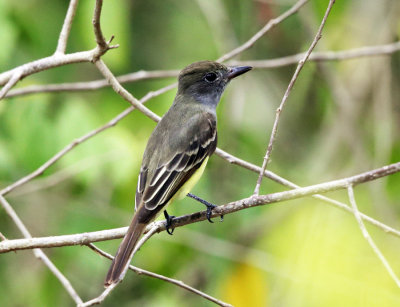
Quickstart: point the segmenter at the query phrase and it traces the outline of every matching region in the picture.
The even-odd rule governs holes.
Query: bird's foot
[[[166,210],[164,210],[164,215],[166,220],[165,227],[166,225],[166,230],[169,235],[173,235],[174,229],[172,226],[173,222],[173,218],[174,220],[175,216],[170,216]]]
[[[211,221],[212,210],[217,207],[217,206],[207,201],[202,199],[194,194],[189,193],[186,195],[198,201],[207,207],[206,215],[207,219],[210,223],[213,223],[212,219]],[[223,219],[223,215],[221,215],[221,218],[220,220],[222,223]]]

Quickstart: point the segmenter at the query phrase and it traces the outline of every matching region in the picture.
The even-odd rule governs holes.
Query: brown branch
[[[82,303],[81,299],[69,281],[57,268],[51,261],[44,253],[41,249],[34,248],[33,251],[35,257],[42,261],[49,269],[55,276],[66,290],[74,301],[78,304]],[[18,216],[14,210],[4,197],[0,195],[0,202],[2,206],[5,211],[13,221],[22,234],[25,238],[32,239],[32,237],[30,233],[24,224]],[[7,242],[6,240],[2,242]]]
[[[341,179],[286,191],[269,194],[265,195],[253,196],[219,206],[213,209],[212,216],[217,217],[221,215],[227,215],[234,212],[257,206],[290,200],[341,189],[346,189],[350,185],[355,185],[371,181],[400,172],[400,161],[377,169],[372,170],[353,176]],[[49,247],[56,247],[78,245],[86,245],[90,243],[120,238],[124,236],[128,227],[84,233],[49,237],[9,240],[0,242],[0,253],[3,253],[17,250]],[[179,227],[201,221],[206,220],[206,211],[201,211],[174,219],[173,226]],[[146,232],[156,229],[157,233],[165,230],[165,221],[157,221],[147,226]],[[400,232],[383,224],[383,227],[375,223],[372,224],[400,238]],[[372,219],[366,216],[361,213],[361,217],[370,223]],[[346,211],[353,213],[353,211],[350,207],[346,206]]]
[[[310,46],[303,59],[299,61],[298,65],[294,74],[293,75],[280,104],[276,112],[276,117],[273,126],[269,142],[263,162],[263,163],[254,191],[254,195],[259,195],[259,192],[263,177],[264,177],[264,173],[268,164],[275,140],[279,122],[281,113],[289,96],[294,85],[305,63],[314,49],[320,39],[322,35],[322,31],[324,27],[333,5],[335,2],[335,0],[330,0],[324,16],[318,30],[316,35]]]

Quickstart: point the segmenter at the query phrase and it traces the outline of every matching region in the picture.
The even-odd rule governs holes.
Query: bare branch
[[[58,53],[65,54],[67,43],[71,28],[72,24],[76,11],[78,3],[79,0],[71,0],[68,9],[63,25],[62,29],[59,36],[57,47],[55,52]]]
[[[240,46],[220,57],[217,61],[222,62],[226,61],[232,58],[253,46],[257,40],[258,40],[270,30],[275,26],[283,21],[287,18],[296,13],[304,4],[308,2],[308,0],[300,0],[288,10],[284,13],[276,18],[272,19],[259,31],[254,35],[246,42]]]
[[[60,282],[72,298],[77,304],[82,303],[81,299],[69,281],[57,268],[44,253],[41,249],[34,248],[33,252],[36,258],[40,259],[50,270]],[[5,211],[10,217],[21,232],[25,238],[31,239],[32,237],[28,230],[11,206],[4,197],[0,195],[0,202]],[[6,240],[2,242],[7,242]]]
[[[99,304],[105,300],[105,299],[112,291],[123,279],[126,273],[129,268],[131,260],[134,255],[145,242],[158,230],[154,228],[148,231],[140,240],[134,250],[130,257],[130,258],[125,267],[118,281],[112,285],[108,286],[99,296],[80,305],[78,306],[82,307],[91,306],[97,304]]]
[[[0,74],[0,85],[6,84],[16,73],[20,72],[20,79],[35,73],[45,70],[61,66],[68,64],[86,62],[90,62],[94,60],[95,55],[99,53],[98,47],[88,51],[84,51],[68,54],[57,54],[27,63],[8,71]]]
[[[118,94],[127,101],[134,107],[140,111],[145,115],[151,119],[157,122],[161,119],[159,116],[147,108],[124,88],[121,85],[109,69],[102,60],[95,61],[96,66],[115,91]]]
[[[386,259],[369,234],[361,218],[360,213],[357,206],[354,195],[353,187],[350,183],[347,188],[348,191],[348,195],[351,205],[353,209],[354,215],[358,223],[362,233],[364,237],[374,252],[378,257],[381,261],[391,277],[395,282],[398,287],[400,288],[400,281],[394,272],[389,263]]]
[[[260,173],[261,167],[257,166],[253,164],[238,158],[222,150],[217,148],[216,154],[230,163],[240,166],[256,173]],[[386,225],[362,213],[360,213],[363,219],[369,223],[381,229],[385,232],[391,234],[400,238],[400,231]],[[313,198],[318,199],[329,204],[334,206],[349,213],[353,214],[352,209],[348,205],[333,199],[317,194],[312,196]],[[302,187],[290,181],[281,177],[270,171],[266,170],[264,173],[264,176],[278,183],[294,189]]]
[[[175,285],[195,294],[200,296],[218,305],[223,306],[231,306],[231,305],[223,302],[213,297],[190,286],[179,280],[174,279],[166,277],[162,275],[158,274],[130,265],[129,269],[139,275],[143,275],[162,280]],[[100,249],[92,244],[86,245],[100,255],[111,260],[113,260],[114,257]]]
[[[44,70],[68,64],[84,62],[93,62],[110,49],[118,47],[119,46],[109,46],[110,41],[105,46],[102,44],[98,44],[93,50],[78,52],[70,54],[64,54],[56,51],[52,56],[46,57],[17,67],[13,69],[0,74],[0,85],[5,85],[0,93],[0,99],[2,99],[7,93],[18,81],[27,76]],[[99,20],[100,16],[102,1],[98,0],[96,2],[94,18],[94,22]],[[63,28],[60,35],[65,35],[61,39],[61,45],[60,49],[64,48],[63,45],[69,31],[68,26],[65,26],[68,28]],[[78,3],[71,3],[72,7],[70,6],[72,16],[69,16],[69,11],[67,14],[66,20],[70,18],[72,22],[74,7],[72,6]],[[99,40],[98,33],[99,26],[96,23],[95,28],[96,40]]]
[[[346,50],[338,51],[313,52],[309,57],[307,61],[340,61],[365,57],[381,56],[390,55],[400,51],[400,41],[397,42],[374,46],[368,46]],[[248,65],[258,69],[264,69],[281,67],[296,64],[307,54],[305,52],[279,58],[266,60],[242,61],[234,61],[228,62],[233,65]]]
[[[21,79],[31,74],[36,73],[51,68],[67,64],[82,62],[95,62],[109,49],[118,47],[118,45],[110,46],[113,37],[107,42],[106,42],[101,30],[100,23],[100,16],[103,0],[97,0],[94,12],[93,23],[97,46],[93,50],[67,55],[60,54],[56,52],[54,55],[32,62],[25,64],[7,72],[0,74],[0,85],[6,84],[13,76],[17,69],[21,69],[19,79],[14,84],[4,91],[3,96],[5,96],[12,86]],[[225,61],[235,56],[251,47],[259,39],[272,28],[299,10],[308,0],[299,0],[293,7],[277,18],[271,20],[258,32],[248,41],[244,44],[219,58],[218,61]],[[128,96],[130,95],[127,91],[123,96]],[[134,101],[135,100],[132,96],[130,100]],[[75,55],[74,58],[70,56]]]
[[[274,193],[266,195],[253,196],[239,200],[214,208],[212,212],[213,217],[225,215],[252,207],[290,200],[326,192],[342,189],[347,189],[348,185],[355,185],[373,180],[396,173],[400,172],[400,161],[380,168],[369,171],[353,176],[341,179],[286,191]],[[11,251],[41,247],[56,247],[76,245],[86,245],[90,243],[120,238],[124,236],[128,227],[84,233],[79,234],[37,238],[10,240],[0,242],[0,253],[10,252]],[[201,211],[174,219],[173,224],[174,227],[179,227],[201,221],[206,220],[206,211]],[[365,215],[361,214],[363,219],[391,234],[400,237],[400,232],[387,226],[382,227],[380,222],[374,220]],[[165,221],[157,221],[147,226],[145,232],[154,231],[160,232],[165,230]],[[353,210],[347,206],[345,206],[347,209],[340,207],[353,214]]]
[[[77,307],[85,307],[92,306],[98,304],[100,304],[111,292],[115,288],[117,284],[112,284],[104,290],[101,295],[93,299],[83,303],[77,305]]]
[[[103,49],[107,49],[109,47],[108,46],[107,42],[106,42],[101,29],[100,21],[101,11],[103,3],[103,0],[96,0],[96,4],[92,21],[97,45],[101,48]]]
[[[324,16],[314,39],[304,57],[299,63],[293,76],[283,97],[281,103],[276,111],[276,116],[270,138],[265,157],[264,158],[263,163],[254,191],[254,195],[259,195],[259,191],[266,167],[267,167],[272,150],[276,135],[280,117],[280,115],[292,89],[305,63],[317,44],[322,35],[322,31],[324,27],[335,0],[330,0]]]
[[[374,46],[370,46],[339,51],[313,52],[308,59],[308,61],[337,61],[377,56],[386,56],[400,51],[400,42],[396,42],[387,44]],[[13,97],[23,95],[38,93],[95,90],[109,86],[108,82],[104,79],[85,82],[76,82],[56,84],[37,85],[27,86],[23,88],[13,89],[9,91],[5,97]],[[263,69],[276,68],[296,64],[305,56],[305,53],[300,53],[275,59],[264,60],[244,61],[230,61],[229,65],[248,65],[258,69]],[[125,83],[158,78],[163,78],[176,77],[180,70],[169,70],[143,71],[136,72],[119,76],[116,78],[121,84]]]

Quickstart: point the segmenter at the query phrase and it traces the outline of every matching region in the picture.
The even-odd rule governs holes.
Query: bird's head
[[[196,62],[184,68],[180,73],[178,79],[179,83],[178,88],[178,95],[188,96],[195,99],[197,102],[216,107],[223,92],[230,80],[252,69],[252,66],[246,66],[228,67],[219,63],[211,61],[203,61],[199,62]]]

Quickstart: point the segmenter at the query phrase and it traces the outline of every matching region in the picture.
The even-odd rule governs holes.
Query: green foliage
[[[173,237],[163,233],[152,238],[135,257],[133,263],[148,270],[179,279],[211,295],[238,306],[399,306],[398,290],[362,236],[354,217],[315,200],[303,199],[243,211],[226,216],[224,222],[200,223],[178,229]],[[399,106],[400,55],[396,54],[389,58],[370,58],[332,63],[306,63],[283,111],[269,169],[290,180],[304,186],[351,175],[400,160]],[[41,176],[6,196],[34,236],[44,236],[86,232],[128,225],[133,212],[135,187],[145,144],[156,123],[135,111],[111,128],[77,146]],[[119,48],[108,52],[103,59],[115,74],[124,74],[143,69],[179,69],[197,60],[218,58],[222,52],[243,43],[268,21],[288,8],[287,4],[274,5],[263,1],[219,0],[214,11],[212,4],[200,9],[199,1],[105,1],[101,21],[106,40],[114,35]],[[6,99],[0,102],[0,188],[4,187],[33,171],[74,140],[103,125],[130,106],[109,88],[91,92],[37,94]],[[277,108],[294,70],[294,66],[268,70],[255,70],[230,84],[218,109],[219,147],[245,160],[261,166]],[[0,1],[0,71],[53,54],[67,6],[67,1]],[[317,49],[336,50],[390,42],[399,36],[398,5],[396,1],[384,0],[381,5],[361,1],[337,1]],[[30,251],[0,254],[0,306],[72,306],[72,301],[58,281]],[[243,59],[265,59],[293,54],[307,49],[326,8],[327,1],[310,1],[299,14],[286,20],[239,57]],[[212,304],[173,285],[129,272],[125,280],[105,302],[103,306],[208,306]],[[84,298],[89,299],[99,294],[109,262],[85,247],[78,246],[44,250]],[[204,176],[192,192],[214,203],[220,204],[250,196],[258,175],[212,156]],[[395,227],[399,221],[399,174],[363,186],[355,190],[359,208],[367,214]],[[92,64],[75,64],[28,77],[19,86],[92,80],[100,78]],[[80,1],[66,52],[87,50],[95,47],[91,21],[95,1]],[[398,274],[400,241],[369,226],[371,234]],[[125,86],[136,98],[173,82],[168,79],[143,81]],[[175,94],[174,90],[148,102],[147,106],[160,116],[168,109]],[[185,199],[171,206],[170,213],[176,216],[204,209],[192,200]],[[0,208],[0,232],[8,238],[22,237]],[[267,193],[285,190],[279,185],[265,178],[260,192]],[[115,253],[119,240],[98,244],[110,253]],[[242,246],[223,247],[211,239],[219,239]],[[346,203],[345,192],[327,195]],[[206,239],[193,242],[193,232],[204,234]]]

